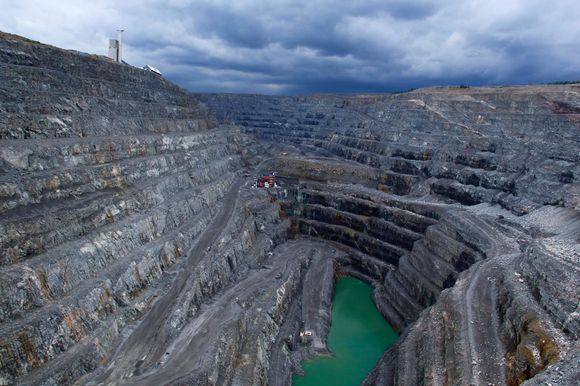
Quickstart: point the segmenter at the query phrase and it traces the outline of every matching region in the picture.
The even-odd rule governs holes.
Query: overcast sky
[[[334,1],[316,0],[263,1],[253,0],[210,1],[192,0],[106,0],[102,1],[54,0],[0,0],[0,30],[17,34],[65,48],[106,55],[109,37],[114,37],[118,28],[125,28],[125,60],[136,66],[149,64],[160,69],[167,78],[193,91],[293,94],[317,92],[385,92],[432,85],[455,84],[515,84],[580,79],[580,0],[405,0]]]

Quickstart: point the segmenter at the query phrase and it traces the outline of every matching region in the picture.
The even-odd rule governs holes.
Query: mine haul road
[[[233,213],[240,188],[243,182],[243,178],[238,178],[232,185],[229,191],[222,199],[223,206],[213,220],[200,236],[188,254],[186,261],[182,264],[170,290],[163,296],[159,297],[140,322],[120,346],[103,371],[93,379],[87,379],[88,384],[96,384],[119,385],[128,383],[128,378],[140,374],[142,369],[156,365],[161,359],[169,342],[168,329],[164,328],[170,314],[191,273],[188,268],[196,267],[209,246],[213,244],[228,222]]]

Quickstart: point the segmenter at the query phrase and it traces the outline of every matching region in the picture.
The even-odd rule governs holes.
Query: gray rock
[[[478,88],[435,88],[394,95],[323,95],[292,97],[245,95],[192,94],[154,74],[103,58],[59,49],[0,32],[0,384],[47,385],[96,384],[205,385],[288,385],[304,359],[326,352],[335,274],[349,274],[371,283],[377,308],[402,336],[385,352],[363,384],[571,384],[578,379],[580,198],[578,145],[579,85]],[[276,171],[279,187],[268,189],[251,187],[261,173]],[[304,329],[313,332],[308,338],[299,336]]]

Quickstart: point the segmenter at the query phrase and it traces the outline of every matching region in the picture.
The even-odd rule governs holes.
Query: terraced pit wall
[[[235,183],[243,165],[242,154],[254,141],[236,127],[221,125],[189,93],[155,74],[97,57],[59,49],[3,33],[0,40],[0,246],[0,384],[22,383],[53,382],[66,385],[100,365],[112,352],[123,328],[141,317],[153,300],[166,290],[166,271],[186,259],[197,239],[216,215],[223,199]],[[25,381],[32,371],[36,381]],[[198,301],[208,294],[200,294]]]
[[[496,203],[517,214],[524,214],[543,205],[574,207],[579,204],[578,181],[578,141],[577,130],[580,123],[579,85],[566,86],[536,86],[481,88],[435,88],[394,95],[319,95],[292,97],[206,94],[198,96],[221,121],[235,122],[264,141],[273,144],[297,145],[310,155],[350,161],[380,175],[383,180],[375,182],[375,188],[391,187],[402,179],[422,182],[413,187],[417,195],[433,193],[465,205],[472,205],[484,202]],[[356,174],[362,179],[368,177],[360,172]]]
[[[468,89],[431,89],[397,95],[274,97],[243,95],[194,95],[154,74],[104,58],[63,50],[4,33],[0,35],[0,384],[44,385],[95,384],[160,385],[288,385],[305,357],[325,353],[335,272],[361,277],[373,285],[375,302],[387,320],[402,333],[399,342],[386,352],[364,383],[371,384],[570,384],[578,378],[579,292],[578,138],[580,102],[578,86],[544,86]],[[288,177],[289,186],[268,190],[250,187],[258,175],[270,169]],[[299,336],[304,329],[313,332],[307,340]]]
[[[237,123],[256,136],[275,158],[266,168],[302,181],[279,196],[285,213],[294,219],[294,232],[330,242],[348,252],[339,262],[342,271],[373,283],[375,302],[387,320],[403,334],[398,344],[386,352],[364,384],[519,384],[524,381],[541,384],[542,374],[554,374],[550,369],[560,369],[554,379],[564,383],[579,375],[572,358],[578,355],[578,297],[567,298],[578,286],[580,184],[579,175],[580,86],[528,86],[499,88],[433,88],[395,95],[319,95],[292,97],[245,95],[198,95],[223,122]]]

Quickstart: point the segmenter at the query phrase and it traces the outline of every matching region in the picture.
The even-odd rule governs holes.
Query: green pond
[[[397,340],[398,336],[392,328],[380,314],[372,300],[372,287],[368,284],[352,277],[342,277],[337,280],[333,302],[332,317],[332,323],[329,334],[328,345],[333,354],[332,356],[321,356],[302,363],[306,376],[293,375],[293,386],[323,386],[327,385],[340,386],[359,385],[374,366],[384,351]]]

